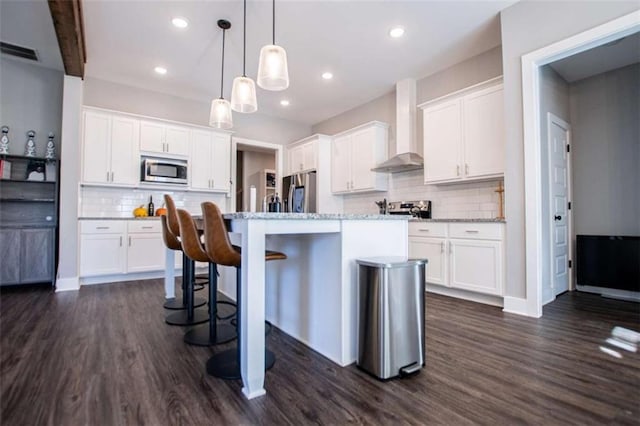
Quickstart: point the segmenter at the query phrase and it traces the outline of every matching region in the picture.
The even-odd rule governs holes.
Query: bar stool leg
[[[182,295],[182,300],[175,299],[171,299],[166,301],[163,306],[165,309],[174,310],[180,310],[187,309],[186,287],[187,279],[186,275],[188,268],[185,266],[190,263],[190,261],[183,252],[182,257],[182,281],[181,285]],[[207,303],[205,299],[200,297],[194,297],[194,307],[196,308],[202,306]]]
[[[203,310],[195,310],[193,300],[193,285],[192,283],[193,271],[195,267],[195,262],[193,262],[188,258],[183,267],[183,269],[187,269],[186,274],[186,289],[183,296],[183,300],[186,300],[186,310],[181,310],[170,314],[165,317],[165,322],[170,325],[189,326],[204,323],[209,321],[208,312]]]
[[[217,323],[217,265],[214,263],[209,263],[209,324],[201,326],[195,327],[184,334],[184,341],[188,344],[202,346],[209,346],[224,343],[231,341],[237,337],[235,328],[229,324],[221,324]]]

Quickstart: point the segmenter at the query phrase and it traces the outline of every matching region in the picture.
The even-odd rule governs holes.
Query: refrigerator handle
[[[289,212],[293,212],[293,195],[295,187],[295,179],[292,175],[291,179],[291,183],[289,187],[288,195],[287,200],[287,211]]]

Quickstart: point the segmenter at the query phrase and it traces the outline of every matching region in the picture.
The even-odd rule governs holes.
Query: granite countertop
[[[418,218],[412,218],[408,220],[411,222],[462,222],[485,223],[506,223],[506,219],[500,219],[494,218],[490,219],[476,218],[452,218],[448,219],[444,218],[422,219]]]
[[[272,213],[258,212],[254,213],[248,212],[240,212],[236,213],[231,213],[223,214],[225,219],[261,219],[284,220],[408,220],[410,216],[398,216],[374,214],[361,214],[305,213]]]

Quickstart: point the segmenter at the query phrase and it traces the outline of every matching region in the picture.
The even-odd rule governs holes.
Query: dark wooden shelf
[[[57,182],[55,181],[45,181],[18,179],[0,179],[0,183],[4,182],[19,183],[27,183],[54,184]]]
[[[55,199],[51,198],[52,199],[35,199],[15,198],[0,198],[0,202],[13,202],[34,203],[46,203],[55,202]]]
[[[25,161],[29,161],[33,160],[34,161],[52,162],[56,162],[59,160],[57,159],[49,159],[42,157],[31,157],[19,155],[5,154],[0,154],[0,159],[13,160]]]

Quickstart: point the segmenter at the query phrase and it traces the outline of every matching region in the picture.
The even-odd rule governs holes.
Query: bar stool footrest
[[[205,323],[209,321],[209,315],[207,311],[203,310],[195,310],[193,317],[191,320],[188,318],[188,314],[186,310],[181,310],[168,314],[165,318],[165,322],[170,325],[184,326],[188,326]]]

